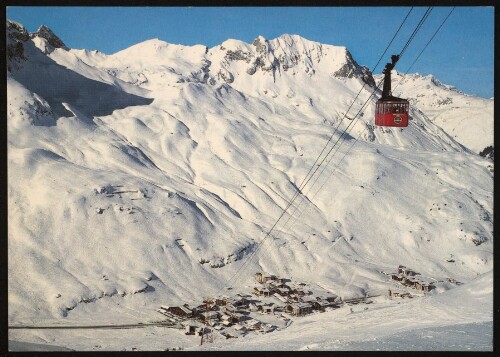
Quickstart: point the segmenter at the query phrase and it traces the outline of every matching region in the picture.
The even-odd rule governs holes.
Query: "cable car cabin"
[[[409,102],[408,100],[392,96],[391,87],[391,72],[399,58],[399,55],[393,55],[391,58],[391,63],[387,63],[383,71],[384,77],[384,81],[382,95],[376,104],[375,125],[380,126],[403,127],[408,127],[408,122]]]
[[[383,98],[378,100],[376,104],[375,125],[380,126],[403,127],[408,127],[408,119],[409,105],[409,101],[401,98],[393,97]]]

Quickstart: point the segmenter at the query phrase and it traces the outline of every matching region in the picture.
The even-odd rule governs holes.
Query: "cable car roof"
[[[393,96],[385,96],[387,97],[383,97],[378,100],[377,103],[380,102],[408,102],[408,100],[406,99],[401,98]]]

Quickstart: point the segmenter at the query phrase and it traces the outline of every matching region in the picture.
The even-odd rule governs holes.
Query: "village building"
[[[193,316],[193,311],[185,306],[163,306],[162,304],[161,309],[162,309],[167,311],[174,315],[186,318],[189,318]]]
[[[295,288],[291,291],[295,294],[300,297],[304,296],[308,294],[308,292],[307,292],[301,288]]]
[[[237,330],[236,330],[233,325],[232,327],[228,328],[224,331],[221,334],[227,338],[227,339],[232,338],[237,338],[243,335],[244,335],[245,331],[241,331],[241,329]]]
[[[219,320],[219,318],[220,314],[216,311],[205,311],[207,312],[200,313],[200,315],[199,316],[202,321],[206,323],[210,321],[211,320]]]
[[[225,304],[227,305],[221,306],[221,307],[220,311],[225,312],[229,312],[227,311],[234,312],[237,310],[237,307],[230,303]]]
[[[290,281],[290,279],[281,277],[276,277],[275,279],[277,283],[281,284],[285,284]]]
[[[300,299],[301,302],[308,303],[312,305],[312,303],[317,301],[314,297],[310,296],[305,296]]]
[[[424,292],[428,292],[434,288],[433,283],[422,279],[417,279],[414,285],[415,289]]]
[[[207,305],[202,304],[200,305],[199,305],[192,309],[194,310],[199,314],[203,312],[207,311],[206,306]]]
[[[274,303],[269,303],[267,304],[259,305],[259,311],[266,314],[270,314],[274,313],[275,307]]]
[[[194,335],[196,333],[196,329],[199,327],[191,325],[190,325],[186,325],[188,326],[185,326],[185,334],[188,335]]]
[[[290,290],[288,288],[280,287],[276,290],[276,293],[282,296],[288,296],[290,294]]]
[[[243,307],[248,305],[249,304],[249,300],[245,297],[234,297],[232,298],[228,298],[226,301],[227,304],[230,304],[235,307]]]
[[[287,301],[291,303],[296,302],[300,301],[299,300],[299,296],[296,294],[293,293],[287,296]]]
[[[316,297],[316,300],[326,301],[330,303],[334,303],[335,301],[339,299],[339,298],[337,295],[330,293],[327,292],[327,293],[320,295]]]
[[[275,327],[277,326],[270,324],[265,324],[263,323],[260,330],[261,331],[265,333],[267,333],[272,331],[277,328]]]
[[[398,297],[403,293],[402,291],[389,289],[388,292],[388,296],[391,297]]]
[[[258,330],[260,329],[262,325],[261,321],[253,319],[251,319],[246,322],[246,325],[249,330]]]
[[[402,281],[404,278],[404,276],[398,273],[394,273],[391,275],[391,279],[397,281]]]
[[[239,331],[243,333],[246,333],[247,331],[247,329],[244,325],[240,324],[235,324],[233,327],[235,331]]]
[[[275,297],[279,300],[285,303],[289,302],[288,301],[286,297],[287,296],[283,296],[277,293],[274,293],[273,296]]]
[[[269,289],[260,287],[255,287],[254,290],[254,294],[258,296],[262,296],[267,297],[271,296],[271,291]]]
[[[267,281],[274,280],[276,277],[274,275],[263,273],[258,272],[255,276],[256,280],[261,283],[266,283]]]
[[[215,304],[219,306],[225,306],[227,302],[230,299],[226,296],[222,296],[224,297],[219,297],[215,299]]]
[[[402,297],[400,298],[410,297],[411,299],[411,294],[407,292],[405,292],[398,290],[393,290],[389,289],[388,292],[388,296],[393,297]]]
[[[295,304],[290,304],[286,306],[286,312],[296,316],[302,316],[304,315],[312,312],[312,305],[308,303],[293,303]]]
[[[315,300],[317,301],[313,301],[311,304],[314,310],[315,309],[321,311],[325,311],[327,307],[331,306],[331,303],[327,301],[323,300],[318,300],[320,301]]]
[[[254,303],[250,303],[248,309],[252,312],[258,311],[258,304]]]
[[[414,278],[410,277],[404,277],[401,283],[406,286],[414,288],[416,281]]]
[[[420,274],[402,265],[399,265],[398,270],[398,274],[401,274],[407,276],[413,276],[418,275]]]
[[[234,322],[232,316],[224,314],[220,317],[220,319],[221,323],[225,326],[229,326],[233,324]]]
[[[244,320],[246,316],[243,314],[236,312],[226,311],[226,314],[230,316],[232,318],[233,322],[240,322]]]

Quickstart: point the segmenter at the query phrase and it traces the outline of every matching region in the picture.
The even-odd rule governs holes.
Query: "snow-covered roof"
[[[297,307],[302,308],[308,308],[313,306],[309,303],[304,302],[300,302],[296,304]]]
[[[247,328],[243,325],[239,324],[236,324],[232,327],[237,331],[246,329]]]
[[[206,318],[204,319],[208,319],[215,318],[218,316],[218,313],[215,311],[206,311],[208,312],[204,312],[200,314]]]
[[[179,306],[180,309],[187,314],[190,314],[192,311],[188,308],[187,308],[184,306]]]

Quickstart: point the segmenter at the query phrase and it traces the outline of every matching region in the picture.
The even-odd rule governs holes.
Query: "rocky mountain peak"
[[[350,52],[345,48],[346,54],[346,61],[344,65],[338,70],[333,75],[340,78],[351,78],[355,76],[360,78],[367,84],[372,87],[376,85],[371,72],[368,67],[364,66],[360,66],[353,58]]]
[[[55,49],[56,48],[61,48],[65,50],[69,50],[67,46],[64,43],[59,37],[55,35],[51,29],[44,25],[41,25],[37,31],[33,33],[30,33],[30,38],[33,38],[32,39],[37,37],[45,39],[50,46]]]
[[[256,52],[261,55],[265,55],[268,52],[269,48],[269,41],[262,36],[259,35],[252,43],[255,48],[256,48]]]
[[[29,40],[29,34],[25,27],[22,25],[16,22],[7,19],[6,24],[6,29],[7,37],[12,40],[23,41],[23,42]]]
[[[9,62],[14,61],[20,62],[20,61],[25,59],[24,54],[24,47],[23,42],[28,41],[30,37],[28,32],[24,26],[16,22],[7,19],[6,25],[7,43],[7,57]],[[8,70],[12,69],[10,62],[8,65]]]

